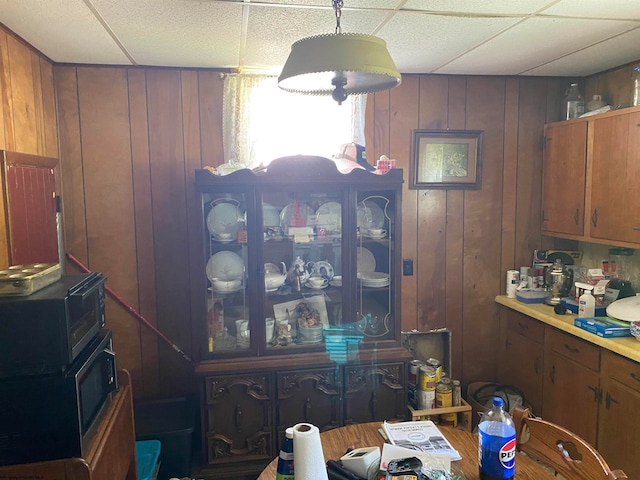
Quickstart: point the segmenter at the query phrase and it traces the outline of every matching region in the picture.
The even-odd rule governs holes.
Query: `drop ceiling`
[[[640,59],[640,0],[344,0],[341,23],[342,31],[372,34],[384,39],[401,73],[431,73],[442,74],[586,76]],[[54,61],[60,63],[159,66],[235,69],[245,72],[279,73],[293,42],[301,38],[335,31],[336,23],[332,0],[0,0],[0,22]]]

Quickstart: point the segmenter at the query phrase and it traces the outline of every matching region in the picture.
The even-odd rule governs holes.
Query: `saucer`
[[[315,290],[320,290],[326,288],[329,284],[330,283],[326,282],[322,285],[317,287],[312,285],[308,283],[305,283],[305,286],[308,288]]]

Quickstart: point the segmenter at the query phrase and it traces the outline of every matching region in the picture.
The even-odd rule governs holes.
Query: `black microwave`
[[[96,335],[76,359],[66,372],[47,375],[33,375],[0,379],[0,459],[0,465],[10,465],[84,456],[110,403],[113,393],[118,389],[115,354],[112,350],[111,330],[103,329]]]
[[[56,282],[28,296],[0,297],[0,378],[15,376],[64,373],[105,324],[105,277],[98,272],[88,274],[64,275]]]

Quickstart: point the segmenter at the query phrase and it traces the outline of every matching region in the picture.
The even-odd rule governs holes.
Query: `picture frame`
[[[482,130],[425,130],[419,129],[413,131],[412,156],[410,167],[410,189],[479,189],[481,185],[481,152]]]

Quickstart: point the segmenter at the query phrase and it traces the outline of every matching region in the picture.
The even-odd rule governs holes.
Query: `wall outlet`
[[[403,275],[406,276],[412,276],[413,274],[413,260],[411,259],[403,259]]]

